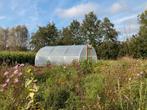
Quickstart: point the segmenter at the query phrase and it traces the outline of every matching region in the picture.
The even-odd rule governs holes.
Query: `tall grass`
[[[23,67],[24,81],[31,77],[25,71],[31,68],[34,76],[33,76],[37,82],[36,83],[39,89],[35,95],[33,100],[37,105],[34,104],[35,107],[42,106],[39,108],[46,110],[60,110],[58,109],[67,110],[147,110],[147,60],[136,60],[128,58],[124,58],[117,60],[111,60],[107,61],[99,60],[97,63],[83,62],[79,64],[75,62],[71,65],[55,66],[46,67],[42,68],[38,68],[31,66],[27,66]],[[0,100],[0,105],[6,108],[10,105],[12,106],[12,103],[7,100],[12,100],[11,95],[12,92],[11,89],[7,89],[8,96],[3,97],[3,93],[0,94],[1,99]],[[23,91],[20,98],[17,102],[21,102],[26,95]],[[1,83],[6,79],[1,78]],[[22,106],[23,102],[21,104],[17,103],[17,105]],[[4,71],[7,68],[3,68]],[[2,75],[4,73],[1,73],[1,77]]]

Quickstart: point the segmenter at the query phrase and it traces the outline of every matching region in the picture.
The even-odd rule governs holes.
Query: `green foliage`
[[[61,45],[73,45],[74,43],[74,39],[72,38],[72,34],[70,29],[67,27],[68,28],[63,28],[62,32],[60,34],[62,37],[59,39],[58,44]]]
[[[86,76],[83,81],[83,85],[85,89],[85,95],[88,100],[93,99],[91,100],[95,100],[100,97],[100,96],[103,91],[104,83],[104,79],[102,75],[98,74],[90,74]]]
[[[71,45],[76,44],[74,45],[82,44],[83,43],[81,35],[81,31],[80,28],[81,28],[80,24],[81,26],[80,22],[76,21],[78,20],[73,20],[68,27],[62,29],[59,33],[60,38],[57,43],[59,44],[57,45]]]
[[[45,46],[52,45],[56,45],[57,43],[58,35],[58,31],[54,23],[49,23],[48,25],[43,27],[39,27],[39,28],[36,33],[35,32],[32,36],[32,39],[30,43],[31,44],[31,48],[36,51]]]
[[[36,109],[47,110],[61,110],[59,109],[68,110],[98,110],[96,109],[103,110],[135,110],[139,109],[141,110],[145,110],[147,106],[147,96],[146,98],[147,90],[147,60],[137,60],[126,58],[113,62],[112,60],[106,61],[101,60],[96,63],[92,63],[87,61],[79,63],[75,63],[71,65],[55,66],[48,67],[38,68],[31,66],[27,66],[18,70],[22,70],[23,74],[21,77],[22,78],[18,84],[14,89],[13,84],[8,86],[5,92],[0,92],[0,105],[2,110],[11,109],[19,110],[24,108],[32,110]],[[2,78],[0,83],[5,82],[5,76],[1,75]]]
[[[19,63],[23,63],[34,64],[35,54],[36,53],[30,52],[23,52],[15,51],[17,52],[13,51],[15,52],[11,51],[4,51],[0,52],[0,64],[6,63],[8,65],[14,64],[12,65]]]
[[[100,33],[101,33],[100,24],[101,21],[97,19],[97,17],[93,12],[89,12],[91,13],[86,14],[82,24],[81,27],[81,32],[84,42],[84,43],[88,43],[87,42],[89,39],[89,43],[93,45],[92,46],[96,47],[101,40],[102,37]]]
[[[37,81],[34,76],[32,71],[33,70],[29,68],[27,71],[27,74],[30,74],[28,76],[30,77],[26,77],[25,80],[25,87],[26,95],[27,95],[25,99],[27,100],[25,104],[21,107],[21,109],[28,110],[32,109],[36,109],[36,106],[38,106],[38,102],[34,102],[36,101],[35,98],[37,93],[39,89],[39,86],[36,85]],[[40,108],[38,107],[37,107],[38,109]]]
[[[118,32],[115,30],[114,26],[115,25],[111,23],[109,19],[110,18],[105,17],[102,23],[101,22],[102,33],[103,37],[103,41],[116,41],[117,40]]]
[[[135,58],[146,58],[147,56],[147,16],[146,18],[147,14],[147,10],[146,10],[137,18],[139,18],[140,28],[138,34],[134,35],[128,40],[123,44],[126,44],[122,46],[124,47],[120,49],[121,53],[123,51],[124,54],[127,55],[131,56]]]
[[[120,49],[120,46],[119,42],[107,41],[102,42],[96,49],[97,51],[97,55],[98,59],[116,59],[118,57]]]
[[[81,62],[80,63],[80,68],[82,73],[85,74],[89,74],[93,72],[93,62],[89,60],[88,61],[86,60]]]

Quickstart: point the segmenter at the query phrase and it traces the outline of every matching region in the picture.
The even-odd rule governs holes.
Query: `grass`
[[[83,62],[81,64],[75,63],[71,65],[63,66],[54,66],[39,68],[27,65],[22,69],[24,78],[22,82],[25,83],[25,79],[32,77],[26,72],[30,67],[33,74],[33,77],[37,80],[36,84],[40,89],[35,93],[34,98],[34,102],[29,109],[36,107],[46,110],[56,110],[60,109],[65,110],[146,110],[147,108],[147,60],[143,60],[139,59],[139,60],[128,58],[123,58],[118,60],[100,60],[95,64]],[[13,100],[16,98],[12,96],[13,91],[10,87],[6,90],[8,94],[0,93],[0,104],[5,109],[13,105],[9,100]],[[26,88],[24,88],[22,93],[18,93],[22,95],[15,103],[17,102],[17,106],[13,107],[17,110],[17,107],[25,105],[29,101],[25,100],[28,92],[24,92]],[[9,70],[11,67],[1,66],[0,82],[2,84],[4,80],[3,73],[5,70]],[[23,102],[20,105],[19,102]]]

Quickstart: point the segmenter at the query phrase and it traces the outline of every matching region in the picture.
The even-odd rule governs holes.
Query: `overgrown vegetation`
[[[12,109],[18,110],[23,108],[27,109],[55,110],[60,110],[58,109],[67,110],[138,110],[136,109],[143,110],[147,109],[147,60],[136,60],[128,58],[124,58],[117,61],[105,61],[101,60],[96,63],[84,62],[78,63],[74,62],[72,65],[54,66],[39,68],[27,65],[23,67],[23,65],[13,68],[9,68],[1,67],[1,72],[0,83],[2,84],[1,88],[0,97],[0,102],[1,110]],[[9,77],[13,75],[13,78]],[[7,73],[3,71],[7,71]]]

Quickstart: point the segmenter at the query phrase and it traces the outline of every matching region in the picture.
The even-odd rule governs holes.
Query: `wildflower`
[[[139,77],[140,75],[138,72],[137,76]]]
[[[7,70],[4,74],[4,76],[7,76],[9,73]]]
[[[23,67],[24,65],[25,64],[21,64],[20,67]]]
[[[19,82],[18,78],[15,78],[14,81],[14,83],[18,83]]]
[[[3,92],[4,90],[5,89],[0,89],[0,92]]]
[[[97,94],[97,99],[100,100],[102,98],[98,95]]]
[[[32,71],[32,69],[28,69],[27,72],[27,73],[31,73]]]
[[[19,71],[18,76],[21,76],[22,74],[22,72],[20,72]]]
[[[140,74],[143,75],[144,74],[141,70]]]
[[[8,78],[5,82],[5,83],[9,83],[10,79]]]
[[[132,78],[129,78],[129,82],[131,79]]]
[[[62,67],[65,69],[66,69],[66,66]]]
[[[11,74],[10,78],[14,77],[14,74]]]
[[[20,65],[19,64],[15,66],[14,69],[18,69],[18,68]]]
[[[3,83],[5,84],[2,84],[2,88],[5,88],[7,85],[7,83]]]
[[[30,98],[33,99],[35,94],[34,92],[30,92],[29,95]]]
[[[14,73],[16,75],[20,72],[17,70],[15,70]]]

